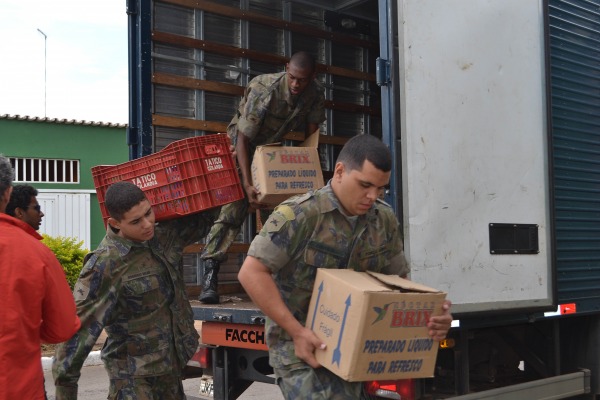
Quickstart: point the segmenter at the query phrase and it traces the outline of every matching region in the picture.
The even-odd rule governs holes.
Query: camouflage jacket
[[[272,143],[281,139],[275,137],[280,128],[298,106],[298,112],[287,124],[283,133],[299,129],[304,124],[312,123],[319,124],[325,120],[324,97],[324,89],[318,81],[313,80],[300,95],[292,96],[289,91],[285,72],[260,75],[251,80],[246,89],[244,96],[241,100],[236,114],[228,126],[228,133],[234,145],[239,131],[249,138],[253,152],[256,146]]]
[[[317,268],[346,268],[358,271],[372,271],[392,274],[405,275],[410,271],[404,257],[402,239],[397,220],[390,206],[378,200],[365,215],[347,218],[340,211],[341,206],[329,184],[315,192],[289,199],[276,208],[264,225],[259,235],[252,242],[248,254],[258,259],[273,272],[274,279],[285,303],[297,320],[305,324]],[[294,354],[293,343],[289,335],[268,318],[266,325],[267,341],[269,348],[271,365],[277,369],[300,361]]]
[[[53,366],[57,400],[77,399],[77,383],[82,365],[103,330],[108,334],[101,355],[111,380],[164,375],[180,375],[182,370],[198,347],[198,333],[194,327],[193,314],[186,293],[180,263],[185,246],[201,239],[207,233],[218,213],[212,210],[177,219],[158,223],[152,240],[141,243],[125,239],[112,232],[110,228],[97,249],[86,256],[84,267],[74,289],[74,295],[82,327],[70,340],[57,347]]]

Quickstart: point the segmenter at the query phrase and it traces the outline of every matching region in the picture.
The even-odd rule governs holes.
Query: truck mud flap
[[[547,378],[501,388],[454,397],[451,399],[460,400],[484,400],[488,399],[501,400],[547,400],[562,399],[583,394],[590,392],[590,370],[583,369],[578,372]]]
[[[213,380],[214,400],[232,400],[236,399],[254,382],[260,382],[274,384],[275,380],[272,376],[268,376],[273,372],[268,363],[268,353],[264,351],[260,351],[240,348],[218,347],[213,348]]]

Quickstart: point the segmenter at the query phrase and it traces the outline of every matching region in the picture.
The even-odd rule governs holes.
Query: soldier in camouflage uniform
[[[314,350],[325,346],[305,324],[317,268],[346,268],[358,271],[373,271],[406,277],[409,268],[404,257],[401,233],[391,207],[379,199],[378,195],[389,182],[391,165],[391,153],[380,140],[370,136],[356,136],[347,142],[339,155],[332,180],[322,189],[290,199],[277,207],[251,245],[246,259],[239,273],[239,279],[246,291],[267,316],[266,331],[271,365],[274,369],[277,381],[286,399],[353,399],[366,398],[362,393],[362,384],[346,382],[318,364],[314,356]],[[430,335],[437,340],[445,338],[452,320],[449,301],[444,306],[444,315],[432,317],[428,324]]]
[[[286,72],[271,74],[259,75],[250,82],[241,101],[237,112],[228,127],[228,134],[235,145],[242,183],[247,196],[242,200],[223,206],[218,219],[208,235],[207,242],[202,255],[205,267],[200,300],[206,303],[219,303],[219,297],[217,291],[217,276],[221,262],[225,260],[228,249],[232,244],[250,210],[265,208],[256,201],[257,190],[253,186],[250,169],[251,161],[257,146],[280,141],[284,134],[304,126],[307,134],[314,132],[325,119],[323,87],[315,79],[315,61],[308,53],[298,52],[293,55],[286,67]]]
[[[146,400],[176,400],[185,399],[181,380],[184,367],[197,349],[199,336],[194,326],[192,310],[187,297],[180,263],[184,247],[201,239],[215,220],[218,211],[211,210],[156,224],[153,210],[141,189],[129,182],[119,182],[110,186],[106,193],[106,207],[110,215],[107,233],[97,249],[86,256],[83,269],[74,289],[74,295],[82,328],[68,341],[57,347],[53,367],[57,400],[77,399],[78,380],[82,365],[103,330],[107,332],[107,339],[101,353],[110,380],[109,399]]]

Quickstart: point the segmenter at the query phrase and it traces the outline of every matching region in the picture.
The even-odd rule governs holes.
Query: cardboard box
[[[326,350],[316,350],[316,358],[322,365],[347,381],[389,380],[428,377],[433,377],[439,343],[429,337],[426,325],[431,315],[441,315],[446,293],[395,276],[341,269],[326,269],[318,268],[306,325],[327,345]]]
[[[311,190],[316,190],[324,186],[324,182],[318,152],[318,145],[319,131],[317,130],[310,135],[303,143],[296,147],[286,146],[275,144],[260,146],[256,149],[253,159],[251,169],[253,184],[256,189],[260,191],[258,198],[259,202],[272,206],[275,206],[290,197],[299,194],[303,194]]]

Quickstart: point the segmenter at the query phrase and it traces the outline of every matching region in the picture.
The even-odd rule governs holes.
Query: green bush
[[[54,237],[44,234],[42,242],[48,246],[51,249],[62,266],[65,272],[66,277],[71,289],[73,289],[82,268],[84,258],[88,251],[87,249],[82,249],[83,241],[77,242],[75,238],[67,237]]]

